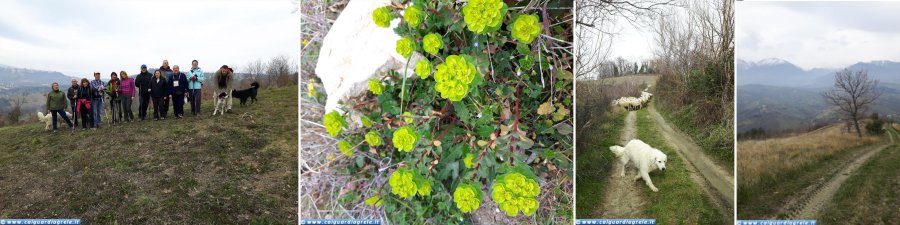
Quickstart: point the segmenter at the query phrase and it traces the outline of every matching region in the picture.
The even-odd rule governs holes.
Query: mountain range
[[[841,69],[833,68],[816,68],[805,70],[786,60],[775,58],[770,58],[752,62],[739,59],[735,61],[736,79],[736,85],[760,84],[765,85],[796,87],[810,86],[815,87],[830,86],[832,85],[834,73]],[[866,70],[869,76],[882,82],[900,83],[900,62],[882,60],[877,61],[859,62],[851,65],[845,68],[852,70]]]
[[[761,128],[770,131],[786,131],[802,129],[820,124],[839,122],[840,117],[833,107],[825,101],[821,94],[831,88],[833,84],[833,75],[838,69],[821,68],[805,70],[785,60],[773,58],[752,62],[741,60],[736,60],[736,84],[737,132],[741,132],[755,128]],[[886,61],[858,62],[846,67],[851,70],[866,70],[871,78],[879,80],[878,90],[884,94],[870,107],[866,114],[874,112],[884,115],[892,115],[895,119],[900,111],[900,86],[900,62]]]

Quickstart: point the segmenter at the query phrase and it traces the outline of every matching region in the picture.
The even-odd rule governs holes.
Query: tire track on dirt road
[[[712,161],[702,150],[699,146],[692,141],[690,137],[676,129],[666,121],[656,110],[654,104],[650,104],[648,108],[651,118],[656,124],[667,143],[676,149],[677,154],[693,168],[688,168],[691,172],[693,180],[697,183],[710,199],[711,201],[726,218],[732,218],[733,210],[735,201],[734,190],[734,177],[726,170]]]
[[[622,166],[620,161],[614,157],[615,162],[609,175],[609,182],[607,186],[602,203],[594,208],[594,215],[601,215],[600,218],[646,218],[645,210],[647,206],[647,201],[643,196],[642,189],[637,185],[643,185],[643,182],[635,182],[629,177],[634,177],[638,172],[633,169],[627,169],[625,177],[620,176]],[[625,143],[635,138],[637,133],[636,122],[636,111],[629,111],[625,119],[624,127],[620,137],[620,145],[624,146]],[[609,151],[609,148],[604,148],[600,151]]]
[[[826,182],[813,191],[812,196],[807,198],[803,196],[790,200],[782,210],[784,212],[775,215],[787,215],[788,219],[794,220],[801,219],[817,219],[819,213],[829,204],[840,187],[847,179],[854,175],[855,171],[871,159],[870,158],[889,146],[895,143],[894,136],[889,130],[887,135],[891,138],[889,143],[873,146],[855,158]],[[813,186],[817,186],[815,183]]]

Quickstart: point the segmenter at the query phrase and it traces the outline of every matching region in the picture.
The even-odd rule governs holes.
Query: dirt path
[[[629,178],[634,177],[638,172],[634,169],[627,169],[625,178],[620,176],[621,164],[617,159],[610,174],[609,181],[605,195],[601,204],[594,208],[595,215],[601,215],[600,218],[646,218],[644,211],[648,202],[643,197],[641,193],[643,182],[635,182]],[[622,146],[628,141],[636,137],[636,111],[629,111],[625,119],[625,124],[621,134],[620,143]],[[605,151],[610,151],[607,149],[601,149]]]
[[[812,185],[805,190],[806,194],[801,194],[800,196],[789,201],[785,206],[782,213],[778,213],[775,215],[787,215],[788,219],[794,220],[803,219],[816,219],[820,211],[826,207],[831,201],[834,195],[842,184],[853,175],[856,170],[864,164],[872,157],[895,141],[892,134],[888,132],[891,142],[880,145],[874,146],[857,156],[849,163],[826,182],[824,178],[819,183]],[[804,196],[812,196],[805,199]]]
[[[654,105],[650,104],[648,108],[651,117],[668,143],[675,148],[679,156],[684,159],[691,168],[686,168],[692,171],[692,177],[697,184],[700,185],[706,194],[711,197],[712,202],[718,207],[720,212],[729,216],[733,213],[732,209],[735,203],[734,192],[734,179],[728,171],[716,164],[702,152],[701,148],[697,144],[693,143],[687,135],[677,130],[664,119],[656,110]]]

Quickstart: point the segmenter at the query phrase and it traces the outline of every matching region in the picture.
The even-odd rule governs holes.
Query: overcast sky
[[[113,71],[137,72],[141,64],[146,64],[151,68],[158,68],[164,59],[168,59],[171,65],[179,65],[183,68],[190,68],[190,60],[197,59],[204,71],[211,71],[224,64],[241,67],[254,59],[266,59],[279,54],[286,54],[296,59],[299,46],[299,14],[293,13],[293,3],[288,0],[162,1],[140,0],[127,1],[101,0],[73,1],[38,0],[4,0],[0,7],[0,64],[35,69],[58,71],[70,76],[85,77],[98,70],[105,75]]]
[[[900,61],[900,2],[742,2],[736,3],[736,58],[753,61],[767,58],[780,58],[791,62],[805,69],[818,68],[842,68],[858,62],[866,62],[874,60],[885,60]]]
[[[614,59],[617,57],[621,57],[632,62],[647,60],[653,57],[653,50],[651,45],[655,44],[654,35],[648,25],[641,23],[631,23],[624,19],[616,21],[617,25],[615,26],[617,34],[613,36],[613,42],[611,49],[610,59]]]

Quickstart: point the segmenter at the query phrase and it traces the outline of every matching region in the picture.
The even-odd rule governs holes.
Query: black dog
[[[260,86],[258,82],[254,82],[251,84],[251,88],[246,89],[238,91],[233,89],[232,94],[233,97],[238,98],[240,99],[240,103],[242,106],[246,103],[248,98],[252,99],[251,104],[255,103],[257,100],[256,95],[257,97],[257,90]]]

